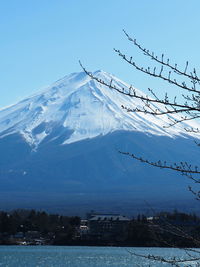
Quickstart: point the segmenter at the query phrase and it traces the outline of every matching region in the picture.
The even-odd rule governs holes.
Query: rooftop
[[[130,221],[130,219],[125,216],[119,215],[111,215],[106,214],[102,215],[95,215],[93,216],[88,220],[93,221]]]

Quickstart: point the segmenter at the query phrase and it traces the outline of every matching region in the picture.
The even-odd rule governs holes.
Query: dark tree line
[[[14,236],[17,235],[16,239],[20,238],[24,240],[33,241],[42,238],[48,242],[44,244],[59,245],[79,245],[106,246],[113,245],[111,246],[161,247],[177,246],[184,247],[196,247],[200,244],[196,242],[200,236],[200,218],[193,214],[189,214],[181,213],[176,211],[172,212],[164,212],[157,214],[157,216],[150,220],[143,214],[139,214],[127,224],[123,231],[119,232],[112,232],[112,229],[108,229],[102,237],[88,233],[82,237],[79,230],[80,224],[80,218],[76,216],[71,217],[67,216],[63,216],[32,210],[17,210],[9,213],[2,211],[0,213],[0,244],[15,244],[15,240],[10,242],[10,236]],[[21,237],[17,237],[19,233],[23,233],[25,238]],[[29,244],[34,244],[33,242]]]
[[[50,239],[50,244],[58,244],[69,241],[73,239],[76,233],[76,229],[80,224],[80,217],[76,216],[71,217],[67,216],[62,216],[54,214],[49,214],[43,211],[27,210],[16,210],[12,212],[8,212],[0,211],[0,233],[2,242],[7,241],[9,236],[14,236],[18,233],[23,233],[25,237],[27,234],[32,235],[29,233],[38,233],[38,238],[46,238]]]

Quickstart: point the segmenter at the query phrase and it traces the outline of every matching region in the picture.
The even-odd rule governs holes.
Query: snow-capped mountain
[[[197,166],[200,155],[199,147],[195,145],[192,134],[187,134],[184,129],[187,125],[183,123],[170,128],[163,128],[168,122],[167,116],[155,117],[139,114],[128,113],[120,107],[122,105],[132,108],[142,105],[139,101],[110,89],[98,83],[82,72],[69,75],[43,90],[13,105],[0,110],[0,198],[1,208],[37,208],[48,209],[55,212],[65,212],[78,215],[94,208],[99,211],[137,213],[141,207],[146,208],[144,201],[148,201],[154,208],[179,208],[178,203],[185,208],[195,207],[191,202],[192,196],[187,190],[188,180],[173,172],[147,166],[117,152],[120,151],[128,151],[153,161],[164,160],[171,162],[187,161]],[[110,74],[102,71],[97,71],[93,74],[108,83],[112,78],[112,84],[128,90],[129,85]],[[197,122],[189,122],[194,127],[199,127]],[[139,95],[144,93],[136,89]]]
[[[93,80],[83,72],[79,73],[74,73],[65,77],[42,91],[21,101],[17,104],[11,106],[0,110],[0,132],[1,138],[14,133],[20,133],[31,146],[36,147],[48,137],[51,135],[51,140],[59,138],[60,134],[66,132],[66,137],[63,141],[63,144],[67,144],[82,140],[89,138],[93,138],[100,135],[104,135],[119,130],[144,132],[156,135],[170,136],[172,137],[185,134],[184,129],[185,125],[178,125],[169,129],[165,129],[162,127],[168,123],[167,116],[161,118],[149,116],[143,114],[139,114],[128,113],[120,107],[123,105],[129,107],[135,107],[141,104],[138,99],[131,98],[125,95],[119,93],[104,86]],[[113,85],[120,86],[127,90],[130,86],[112,75],[102,71],[96,71],[94,75],[109,83],[112,78]],[[62,131],[55,131],[55,129],[62,127]],[[145,95],[138,90],[137,90],[140,95]]]

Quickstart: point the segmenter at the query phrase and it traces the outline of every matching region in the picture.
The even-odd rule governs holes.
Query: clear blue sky
[[[102,0],[98,1],[90,0],[0,0],[0,74],[1,79],[0,86],[0,107],[14,103],[48,85],[67,74],[82,71],[78,63],[79,58],[90,71],[102,69],[111,73],[143,90],[149,86],[153,88],[157,86],[161,89],[165,90],[165,84],[162,89],[159,82],[136,72],[126,64],[113,52],[113,48],[119,48],[133,56],[140,64],[147,65],[149,60],[132,47],[123,34],[122,29],[124,28],[139,41],[151,50],[157,51],[158,54],[165,53],[176,62],[183,66],[186,59],[199,70],[200,56],[200,36],[199,32],[200,26],[200,0]]]

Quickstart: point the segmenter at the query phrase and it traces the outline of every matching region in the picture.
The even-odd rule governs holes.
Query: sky
[[[199,31],[200,25],[200,0],[194,0],[104,0],[99,1],[89,0],[0,0],[0,71],[1,75],[0,90],[0,108],[14,103],[44,88],[57,80],[70,73],[83,71],[77,61],[81,60],[84,66],[90,71],[101,69],[115,75],[123,80],[144,91],[149,87],[157,89],[161,95],[166,89],[172,94],[178,94],[177,89],[160,82],[156,79],[148,77],[136,71],[126,63],[114,52],[113,48],[117,48],[131,56],[139,65],[146,66],[151,63],[148,58],[139,52],[127,39],[123,33],[123,28],[143,46],[160,55],[164,53],[172,62],[177,63],[183,70],[187,59],[191,68],[195,67],[199,70],[200,55],[199,51],[200,37]]]

